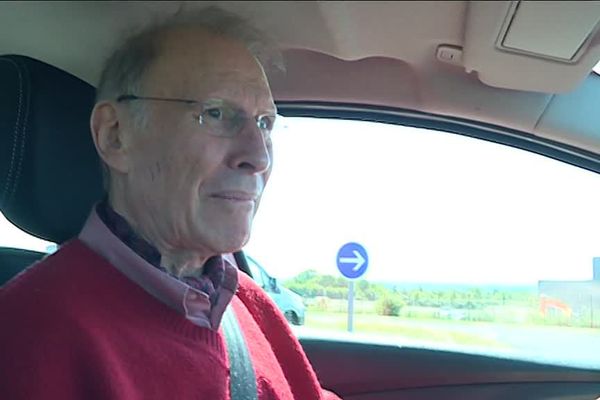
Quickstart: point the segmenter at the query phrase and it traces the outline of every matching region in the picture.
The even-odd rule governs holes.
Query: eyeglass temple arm
[[[199,103],[195,100],[185,99],[171,98],[149,97],[144,97],[128,94],[124,95],[121,95],[117,97],[116,101],[119,102],[131,101],[142,100],[158,101],[177,102],[191,104]]]

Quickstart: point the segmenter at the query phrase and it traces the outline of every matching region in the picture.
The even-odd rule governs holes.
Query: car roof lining
[[[8,2],[0,4],[0,54],[24,54],[57,66],[92,84],[97,83],[102,63],[124,31],[158,16],[174,13],[180,8],[195,8],[216,3],[249,18],[276,37],[286,50],[288,75],[272,78],[272,87],[277,100],[310,100],[367,104],[406,108],[437,114],[455,116],[508,127],[600,153],[599,121],[594,113],[581,113],[600,102],[597,77],[588,73],[600,57],[600,39],[590,41],[584,58],[572,65],[495,51],[493,44],[513,2],[422,1],[418,2],[263,2]],[[436,59],[436,49],[441,44],[464,47],[464,65],[445,64]],[[539,90],[515,90],[530,87]]]

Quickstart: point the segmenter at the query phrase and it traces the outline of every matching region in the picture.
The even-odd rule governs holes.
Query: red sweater
[[[184,317],[154,298],[78,240],[73,240],[2,287],[0,293],[0,399],[128,399],[229,399],[229,365],[223,334],[194,325]],[[256,374],[260,400],[298,399],[305,400],[338,398],[321,389],[314,372],[294,335],[272,301],[250,278],[240,273],[240,287],[231,302],[248,345]]]

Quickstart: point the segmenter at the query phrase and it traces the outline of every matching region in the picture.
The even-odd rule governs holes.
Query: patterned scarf
[[[127,221],[120,215],[114,211],[105,198],[97,207],[97,212],[100,218],[112,232],[116,236],[123,242],[133,251],[153,266],[165,272],[192,287],[208,295],[211,303],[214,306],[218,300],[219,294],[219,289],[223,282],[224,278],[225,265],[221,256],[215,256],[210,258],[203,266],[203,274],[199,277],[195,277],[189,276],[180,278],[170,273],[160,265],[161,255],[157,249],[145,240],[135,233]]]

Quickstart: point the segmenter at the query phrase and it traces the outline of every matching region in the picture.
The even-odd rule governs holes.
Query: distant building
[[[538,293],[540,301],[540,310],[543,316],[548,317],[565,317],[578,325],[594,327],[600,327],[600,257],[593,258],[593,279],[586,281],[538,281]]]

